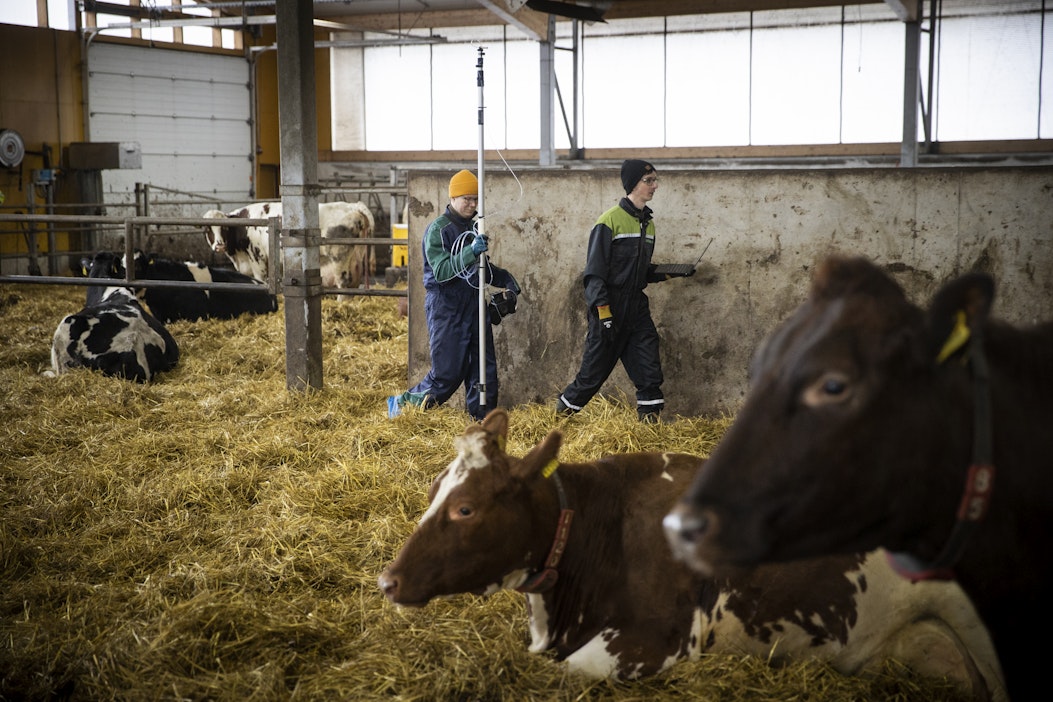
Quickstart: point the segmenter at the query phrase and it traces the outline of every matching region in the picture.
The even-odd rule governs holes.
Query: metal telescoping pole
[[[479,374],[479,400],[481,408],[488,409],[486,375],[487,358],[486,329],[488,322],[486,314],[486,252],[481,252],[478,259],[478,281],[479,285],[478,298]],[[481,235],[485,235],[485,215],[484,202],[485,184],[484,143],[484,100],[483,96],[484,80],[483,65],[484,47],[478,47],[477,82],[479,97],[478,120],[479,142],[477,168],[478,173],[477,232]]]

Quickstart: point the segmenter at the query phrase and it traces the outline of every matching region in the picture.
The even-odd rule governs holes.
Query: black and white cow
[[[202,263],[167,259],[155,255],[135,252],[135,278],[142,280],[156,280],[254,284],[260,289],[243,291],[152,287],[143,289],[140,294],[155,316],[164,322],[210,318],[229,319],[245,313],[264,314],[277,311],[277,299],[260,282],[249,276],[226,268],[207,266]],[[120,277],[124,275],[121,268]]]
[[[167,329],[143,307],[130,289],[121,287],[88,286],[86,306],[80,311],[67,316],[59,324],[53,338],[51,356],[52,374],[59,375],[73,368],[86,367],[106,374],[143,382],[151,381],[156,373],[169,370],[178,363],[179,353],[176,341]],[[118,258],[110,252],[100,252],[91,259],[83,259],[82,264],[90,278],[117,278],[123,276],[123,269]]]
[[[205,228],[206,239],[213,251],[225,254],[238,271],[261,281],[267,281],[270,265],[268,251],[268,228],[264,226],[246,226],[214,225]],[[375,254],[371,246],[328,245],[323,243],[319,246],[321,285],[330,288],[357,288],[375,267]],[[375,220],[369,207],[361,202],[338,202],[319,203],[319,227],[322,238],[370,238],[375,234]],[[282,204],[278,202],[262,202],[251,204],[226,213],[218,210],[211,210],[202,215],[206,218],[264,219],[282,216]]]
[[[260,281],[266,281],[269,270],[268,226],[258,226],[214,225],[205,227],[206,240],[213,251],[226,255],[237,271]],[[282,207],[281,202],[258,202],[227,212],[213,209],[204,213],[203,217],[211,219],[267,219],[273,217],[281,217]]]

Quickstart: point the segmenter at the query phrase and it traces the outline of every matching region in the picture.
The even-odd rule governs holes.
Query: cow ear
[[[514,469],[517,476],[523,479],[532,477],[539,472],[546,470],[554,470],[561,445],[562,435],[558,430],[552,430],[547,436],[521,459]]]
[[[927,327],[929,356],[941,363],[966,347],[972,331],[986,323],[993,301],[995,289],[993,278],[983,273],[969,273],[947,284],[937,292],[929,308]]]
[[[508,428],[508,418],[507,411],[502,408],[496,408],[487,414],[481,423],[484,430],[491,434],[501,437],[502,446],[507,438]]]

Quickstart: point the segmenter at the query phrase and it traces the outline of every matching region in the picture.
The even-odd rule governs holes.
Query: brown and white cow
[[[421,607],[433,598],[467,592],[486,595],[506,588],[526,592],[532,652],[551,651],[572,670],[594,677],[634,678],[658,673],[680,660],[696,659],[703,652],[749,652],[776,661],[802,657],[820,657],[847,674],[869,670],[891,657],[924,674],[954,677],[979,699],[1004,699],[995,654],[985,632],[960,589],[949,583],[912,584],[893,573],[882,554],[859,554],[760,569],[744,577],[718,580],[702,576],[672,557],[663,537],[661,520],[703,464],[703,459],[676,453],[619,454],[586,463],[558,463],[561,435],[554,430],[522,459],[505,454],[509,415],[499,408],[454,441],[459,454],[432,483],[429,508],[397,556],[379,578],[378,586],[393,603]]]
[[[214,225],[205,228],[206,239],[213,251],[225,254],[239,272],[266,283],[269,269],[268,230],[266,226],[251,226]],[[372,246],[361,246],[320,244],[319,251],[322,286],[332,288],[357,288],[375,268],[375,254]],[[362,202],[337,202],[319,203],[319,227],[322,238],[371,238],[375,230],[375,221],[371,210]],[[216,210],[207,211],[203,216],[210,219],[222,218],[263,219],[282,216],[282,204],[278,202],[259,202],[226,213]]]
[[[671,546],[687,562],[709,574],[746,565],[884,547],[899,553],[895,563],[912,577],[955,576],[991,633],[1012,699],[1027,699],[1046,686],[1047,647],[1036,642],[1053,628],[1053,566],[1049,551],[1053,516],[1053,322],[1021,330],[988,317],[995,286],[988,276],[970,273],[943,286],[926,312],[908,301],[902,289],[883,270],[864,259],[834,257],[817,268],[809,298],[765,340],[754,357],[749,393],[733,424],[686,495],[665,520]]]

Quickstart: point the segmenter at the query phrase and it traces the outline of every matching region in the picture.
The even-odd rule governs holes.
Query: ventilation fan
[[[0,166],[8,168],[16,168],[22,161],[25,154],[25,149],[23,140],[19,133],[10,129],[0,129]]]

